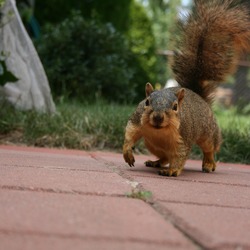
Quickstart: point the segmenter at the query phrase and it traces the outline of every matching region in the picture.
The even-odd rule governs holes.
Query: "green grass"
[[[104,148],[115,149],[121,148],[123,142],[124,130],[127,120],[132,109],[131,107],[112,105],[101,103],[97,105],[73,104],[66,103],[68,104],[57,104],[57,114],[52,115],[46,114],[40,114],[33,111],[25,112],[17,111],[10,107],[0,109],[0,139],[9,138],[12,142],[26,143],[24,144],[46,147],[62,147],[78,149],[91,149],[95,148],[102,149]],[[15,134],[21,134],[20,138],[15,138]]]
[[[216,114],[219,125],[222,131],[223,142],[220,153],[218,155],[220,161],[229,162],[235,162],[250,163],[250,115],[242,115],[237,113],[236,109],[224,110],[220,110],[216,109]]]
[[[152,192],[148,191],[144,191],[132,190],[132,192],[131,193],[127,193],[126,195],[128,198],[139,199],[145,201],[150,200],[152,197]]]
[[[124,136],[124,131],[128,118],[135,108],[134,106],[124,106],[113,104],[100,103],[91,105],[75,103],[61,103],[57,104],[57,114],[52,115],[46,114],[40,114],[33,111],[23,112],[16,110],[9,106],[0,106],[0,142],[4,143],[8,142],[18,144],[20,143],[34,146],[47,147],[56,147],[91,150],[96,149],[106,149],[121,152]],[[220,152],[217,157],[217,160],[227,162],[238,162],[250,164],[250,116],[238,115],[235,109],[225,110],[216,108],[215,113],[223,135],[223,144]],[[202,159],[200,151],[195,147],[190,157]],[[140,152],[145,152],[143,144],[139,143],[136,148]]]

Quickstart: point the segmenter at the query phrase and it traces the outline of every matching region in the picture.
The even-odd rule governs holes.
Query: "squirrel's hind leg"
[[[202,150],[203,152],[202,171],[208,173],[215,171],[216,167],[216,163],[214,159],[214,157],[215,153],[219,151],[222,139],[221,138],[221,133],[219,128],[215,121],[214,123],[210,125],[211,130],[207,132],[206,136],[205,136],[198,141],[197,143]]]
[[[184,158],[176,158],[171,162],[169,167],[166,169],[161,170],[159,171],[159,175],[166,176],[172,176],[176,177],[180,175],[184,167],[186,161],[186,157],[182,157]]]
[[[152,161],[149,160],[144,163],[146,167],[159,168],[161,168],[166,167],[164,166],[168,164],[168,161],[163,160],[159,159],[160,160]]]
[[[202,170],[204,172],[209,173],[213,171],[215,171],[216,167],[216,163],[214,159],[214,155],[216,151],[214,144],[214,143],[209,140],[199,143],[199,145],[201,148],[203,152]]]
[[[190,152],[190,147],[187,146],[183,144],[181,144],[178,151],[177,155],[170,159],[170,164],[168,168],[163,170],[161,170],[159,171],[159,175],[166,176],[172,176],[176,177],[180,175],[184,167],[186,161]]]
[[[215,171],[216,167],[216,164],[214,160],[214,152],[203,152],[204,155],[202,165],[202,171],[208,173],[213,172],[211,171]]]

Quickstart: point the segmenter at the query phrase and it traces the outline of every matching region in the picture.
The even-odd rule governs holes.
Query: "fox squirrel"
[[[214,154],[219,151],[222,140],[221,133],[211,108],[214,93],[218,84],[235,71],[240,54],[244,51],[250,50],[250,18],[246,7],[242,4],[237,4],[235,0],[196,0],[194,8],[192,12],[181,26],[181,37],[178,50],[174,55],[172,69],[179,86],[155,91],[150,83],[145,84],[146,98],[138,106],[127,123],[123,148],[123,155],[125,160],[130,166],[134,166],[133,147],[140,138],[144,138],[145,145],[151,153],[160,158],[155,161],[148,161],[144,164],[149,167],[161,168],[168,164],[169,168],[164,168],[159,171],[159,175],[178,176],[181,172],[188,157],[193,144],[197,144],[203,151],[202,171],[209,172],[216,170]]]

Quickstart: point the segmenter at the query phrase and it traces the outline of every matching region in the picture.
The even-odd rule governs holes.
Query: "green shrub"
[[[90,19],[94,16],[103,23],[109,22],[113,24],[116,29],[122,32],[126,32],[129,27],[129,8],[133,0],[104,0],[72,0],[68,1],[64,0],[35,0],[35,16],[42,27],[47,23],[51,23],[56,24],[60,23],[67,18],[68,18],[72,10],[80,10],[86,19]]]
[[[54,97],[66,96],[86,100],[92,100],[96,97],[101,97],[107,100],[123,102],[124,101],[132,101],[135,96],[135,85],[131,80],[134,74],[133,68],[129,66],[132,56],[125,39],[121,34],[117,32],[111,24],[101,24],[94,20],[85,20],[82,16],[80,12],[72,12],[71,16],[60,24],[54,26],[48,25],[45,33],[37,43],[37,48],[49,79],[50,84]]]

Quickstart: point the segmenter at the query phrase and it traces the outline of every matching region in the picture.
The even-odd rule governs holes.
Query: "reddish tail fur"
[[[179,47],[174,57],[174,62],[172,66],[173,71],[179,84],[183,87],[190,89],[202,97],[206,102],[211,103],[213,99],[213,94],[218,83],[224,81],[227,76],[235,71],[240,54],[246,50],[250,50],[250,19],[247,7],[242,4],[237,4],[235,0],[195,0],[195,6],[193,12],[181,26],[181,37]]]

